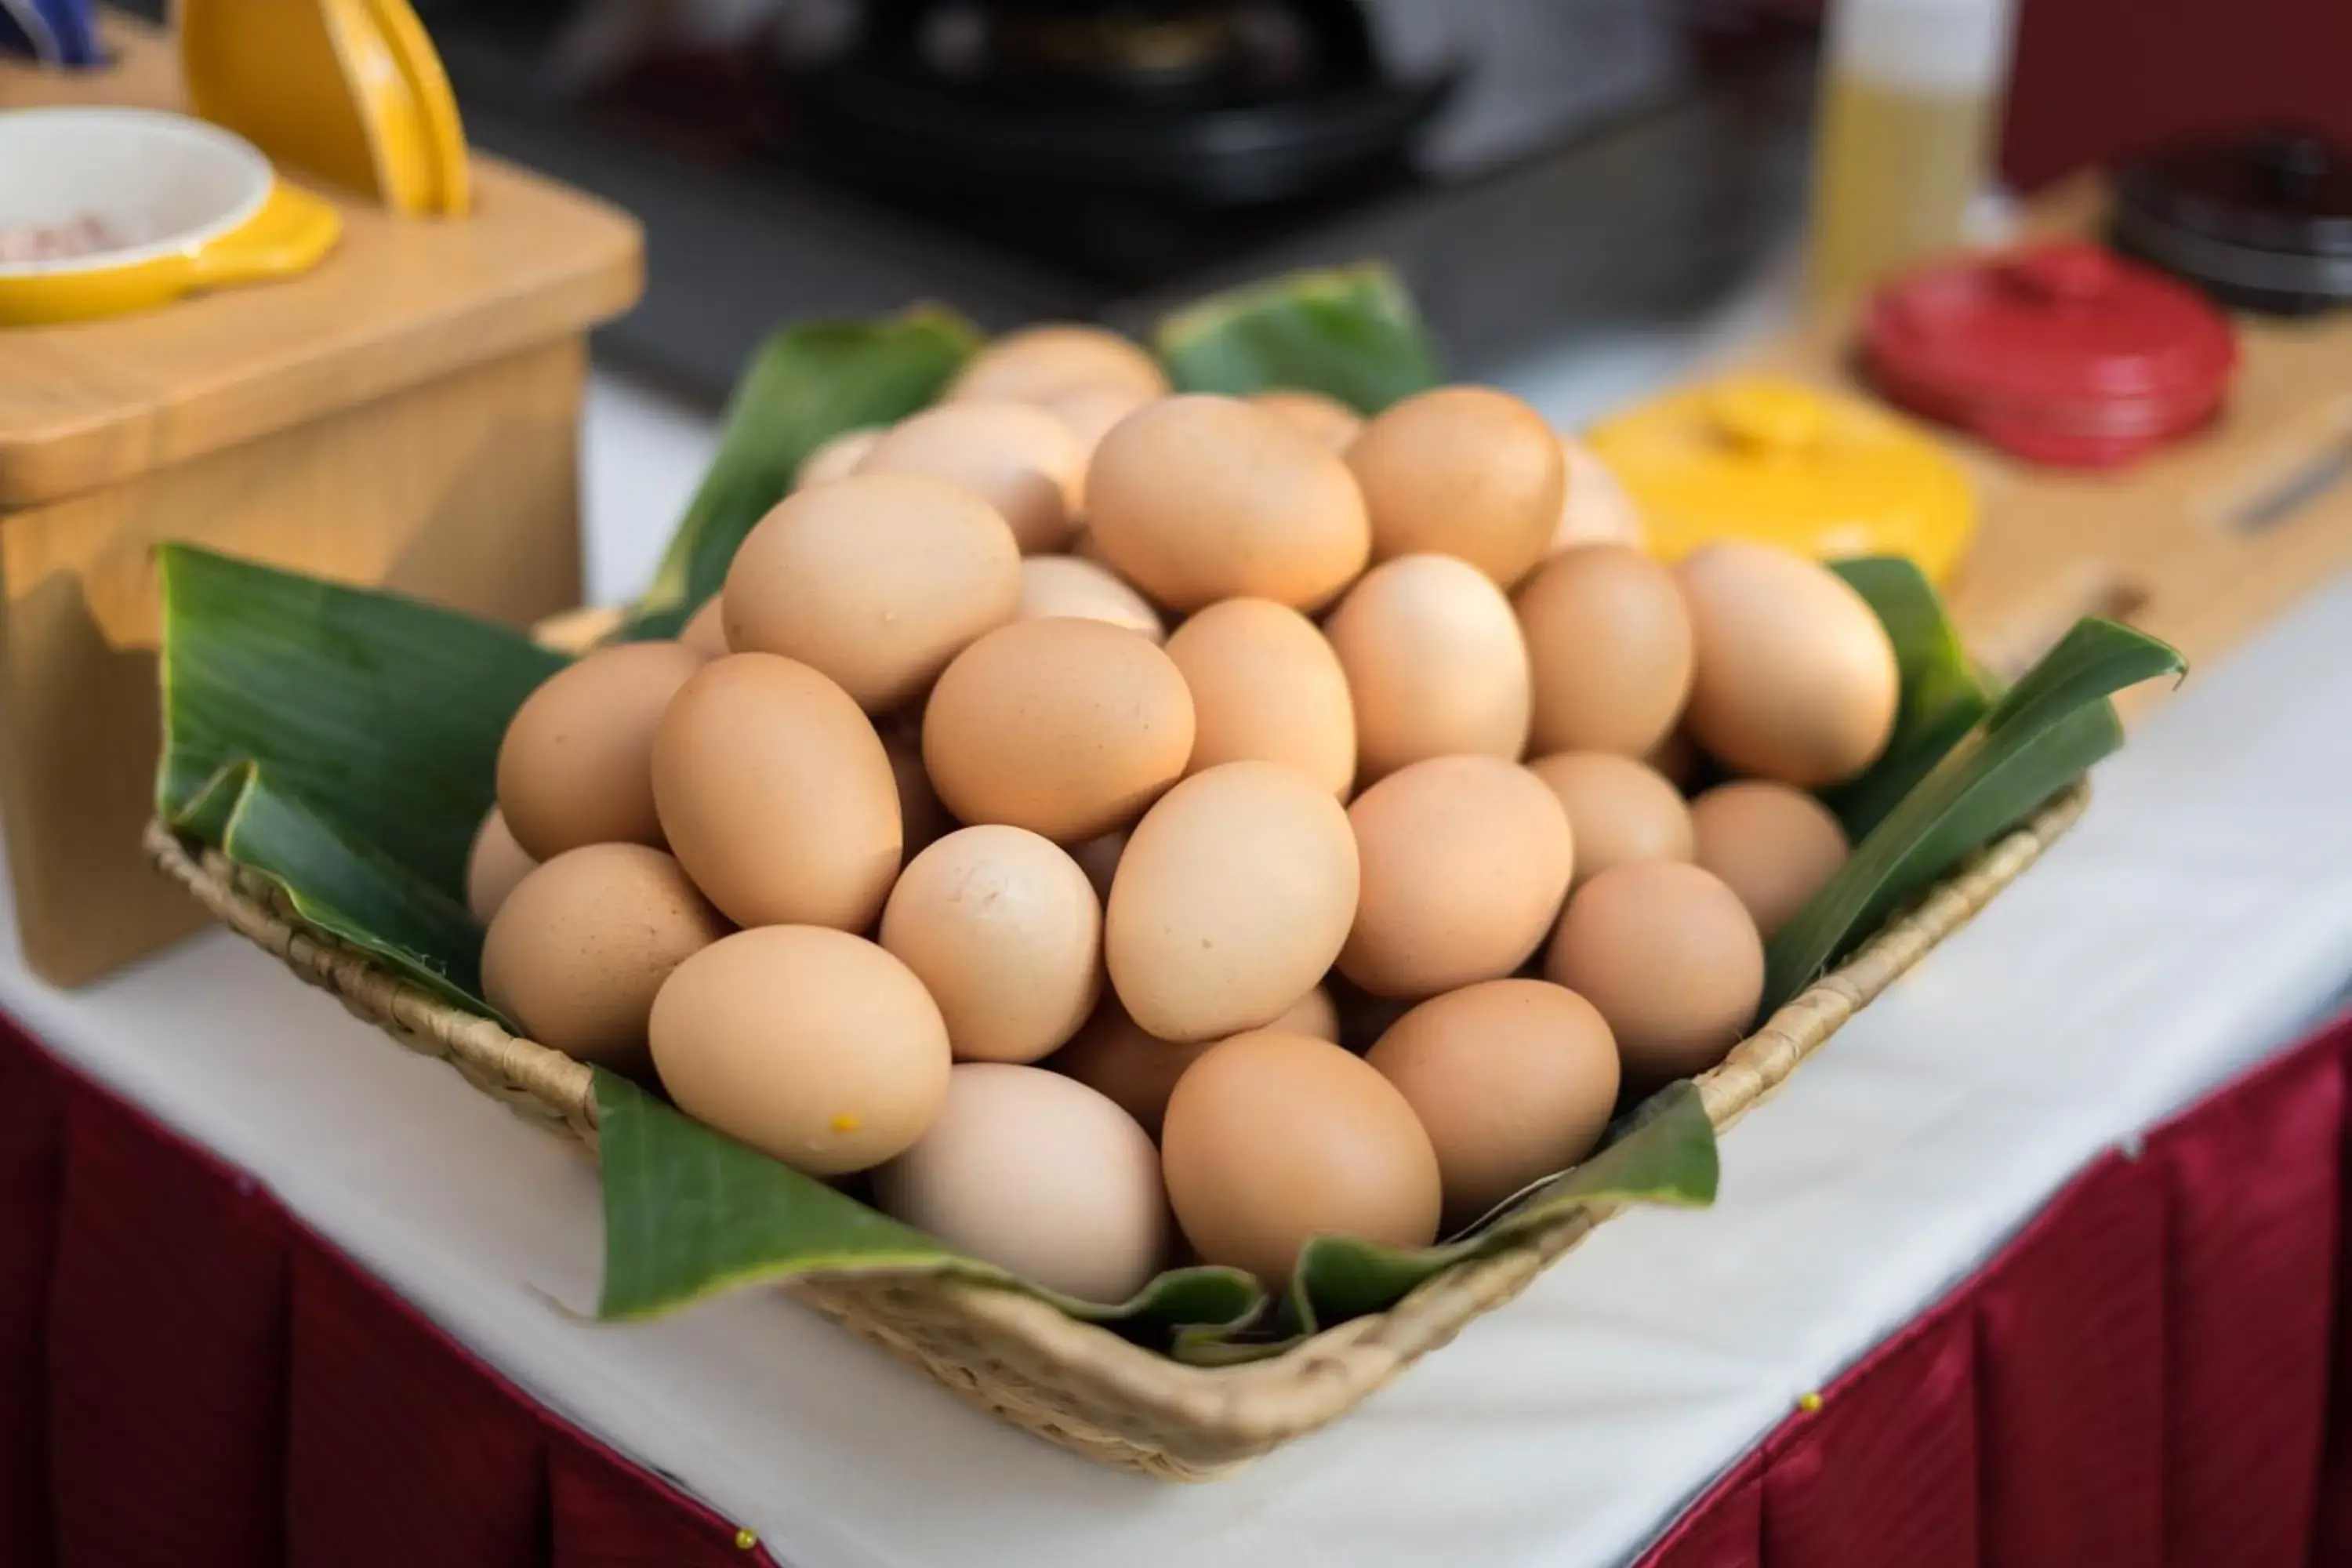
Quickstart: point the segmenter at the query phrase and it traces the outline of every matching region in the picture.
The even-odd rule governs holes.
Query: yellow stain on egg
[[[833,1117],[829,1125],[833,1131],[839,1134],[847,1134],[856,1132],[862,1124],[858,1116],[850,1112],[841,1112]]]

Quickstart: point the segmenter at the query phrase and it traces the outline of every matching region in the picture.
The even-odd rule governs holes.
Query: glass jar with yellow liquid
[[[1820,94],[1807,285],[1817,302],[1851,299],[1915,258],[1963,243],[1971,209],[1985,191],[2010,53],[2012,0],[1839,0],[1832,8]]]

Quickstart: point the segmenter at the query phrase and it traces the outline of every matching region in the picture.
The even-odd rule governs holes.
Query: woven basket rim
[[[1201,1432],[1204,1449],[1269,1445],[1327,1422],[1479,1316],[1516,1296],[1549,1263],[1616,1211],[1598,1205],[1570,1210],[1499,1251],[1440,1271],[1387,1310],[1339,1323],[1276,1356],[1227,1367],[1195,1367],[1163,1356],[1014,1289],[908,1268],[816,1270],[782,1281],[798,1295],[838,1291],[851,1300],[887,1289],[929,1298],[943,1313],[966,1319],[1057,1383],[1083,1383],[1100,1398],[1148,1407],[1167,1422]],[[412,1047],[447,1058],[471,1080],[536,1120],[560,1121],[593,1147],[597,1118],[587,1066],[455,1006],[302,921],[274,885],[208,847],[190,847],[165,823],[151,821],[144,837],[150,857],[223,923]],[[1696,1083],[1712,1123],[1721,1132],[1777,1090],[1801,1060],[2024,870],[2080,816],[2089,799],[2088,778],[2078,780],[1890,921],[1845,961],[1780,1008]]]

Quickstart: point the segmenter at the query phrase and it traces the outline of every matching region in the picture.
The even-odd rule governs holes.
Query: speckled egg
[[[879,426],[853,428],[819,444],[801,463],[795,476],[795,489],[803,489],[848,477],[885,432]]]
[[[672,851],[710,900],[739,925],[824,925],[862,931],[877,916],[901,865],[902,831],[898,790],[889,757],[869,720],[840,688],[806,665],[767,653],[744,653],[712,661],[679,692],[662,719],[653,746],[652,776],[661,822]]]
[[[1068,1076],[998,1061],[956,1066],[940,1111],[916,1144],[873,1174],[875,1197],[882,1210],[968,1253],[1039,1286],[1087,1301],[1115,1304],[1134,1294],[1158,1271],[1169,1251],[1171,1231],[1157,1152],[1144,1130],[1116,1103]]]
[[[1847,858],[1848,843],[1838,819],[1819,801],[1805,792],[1768,781],[1746,780],[1723,784],[1691,802],[1696,863],[1722,879],[1740,899],[1764,936],[1769,938],[1832,879]]]
[[[1318,1235],[1349,1236],[1397,1246],[1425,1246],[1435,1237],[1442,1204],[1440,1169],[1429,1139],[1402,1094],[1377,1070],[1337,1045],[1307,1037],[1259,1031],[1228,1038],[1203,1054],[1180,1079],[1168,1106],[1161,1136],[1162,1169],[1170,1199],[1183,1234],[1204,1260],[1247,1270],[1272,1289],[1286,1284],[1307,1239]]]
[[[627,842],[660,846],[663,833],[654,806],[649,762],[656,728],[674,695],[705,665],[705,656],[678,643],[653,641],[615,646],[591,653],[555,673],[527,698],[510,720],[497,758],[496,794],[508,826],[525,853],[542,862],[569,848],[597,843]]]
[[[1562,752],[1529,761],[1528,769],[1555,792],[1569,817],[1576,846],[1575,886],[1617,865],[1656,860],[1689,861],[1694,854],[1694,831],[1688,808],[1672,783],[1644,763],[1610,752]]]
[[[1686,726],[1697,743],[1734,771],[1811,788],[1853,777],[1877,758],[1890,739],[1899,700],[1899,676],[1892,643],[1865,600],[1838,575],[1812,561],[1771,546],[1734,542],[1706,546],[1684,558],[1677,574],[1689,606],[1697,657]]]
[[[1193,742],[1193,708],[1181,675],[1161,649],[1130,632],[1089,619],[1052,619],[1008,625],[979,639],[954,660],[935,688],[923,716],[923,751],[928,771],[942,802],[960,821],[1021,826],[1062,844],[1074,844],[1129,825],[1182,773]]]
[[[1526,748],[1531,716],[1531,678],[1526,643],[1507,597],[1478,570],[1452,556],[1427,554],[1391,560],[1366,574],[1332,613],[1324,628],[1350,687],[1356,721],[1360,782],[1369,784],[1416,760],[1473,752],[1516,760]]]
[[[979,496],[1004,520],[1024,555],[1059,550],[1067,541],[1081,500],[1087,450],[1062,420],[1045,409],[1019,404],[971,401],[944,404],[909,417],[886,433],[857,463],[856,474],[921,474],[946,479]]]
[[[1265,760],[1293,765],[1344,801],[1356,773],[1356,740],[1352,700],[1348,680],[1333,648],[1315,625],[1297,611],[1264,599],[1228,599],[1210,606],[1188,619],[1168,641],[1167,652],[1182,674],[1194,703],[1195,739],[1188,771],[1195,773],[1233,761]]]
[[[1560,751],[1603,751],[1640,757],[1671,733],[1687,699],[1693,679],[1694,646],[1688,613],[1672,574],[1643,552],[1624,545],[1594,543],[1550,557],[1519,586],[1513,602],[1527,642],[1532,675],[1531,748],[1539,754]]]
[[[637,844],[598,844],[565,851],[522,878],[488,925],[480,964],[486,998],[537,1042],[586,1061],[635,1071],[645,1065],[648,1021],[658,992],[677,965],[727,934],[729,927],[668,854]]]
[[[655,1000],[650,1023],[651,1057],[661,1082],[681,1111],[810,1175],[831,1176],[868,1169],[909,1149],[931,1123],[947,1096],[951,1061],[945,1024],[921,983],[899,961],[869,941],[828,928],[779,925],[739,931],[700,951],[676,969]]]
[[[1574,1165],[1592,1151],[1609,1123],[1619,1089],[1620,1065],[1610,1026],[1590,1002],[1563,987],[1535,979],[1507,978],[1471,985],[1423,1002],[1401,1017],[1372,1047],[1365,1059],[1399,1089],[1429,1134],[1440,1165],[1448,1229],[1468,1225],[1531,1184]]]
[[[478,921],[487,924],[520,880],[540,864],[522,850],[507,826],[502,814],[494,805],[486,815],[469,847],[466,885],[467,907]]]
[[[1370,421],[1346,451],[1370,517],[1375,561],[1428,552],[1443,552],[1465,560],[1506,589],[1515,584],[1546,554],[1559,521],[1565,493],[1565,458],[1557,433],[1524,402],[1491,387],[1461,385],[1434,388],[1396,403]]]
[[[1246,401],[1282,418],[1334,452],[1344,452],[1362,429],[1364,422],[1360,416],[1337,399],[1311,390],[1283,388],[1254,394]]]
[[[1098,446],[1087,476],[1086,509],[1093,545],[1119,574],[1160,604],[1188,613],[1224,598],[1251,595],[1308,610],[1337,596],[1364,566],[1370,542],[1362,500],[1346,466],[1325,447],[1276,416],[1233,398],[1192,394],[1155,402],[1116,426]]]
[[[1341,974],[1370,994],[1394,997],[1422,997],[1513,973],[1540,946],[1568,893],[1573,865],[1573,840],[1567,817],[1553,792],[1527,770],[1501,759],[1469,755],[1432,758],[1401,770],[1366,790],[1348,811],[1361,864],[1361,891],[1351,930],[1337,961]]]
[[[1029,556],[1022,562],[1019,619],[1087,618],[1131,630],[1155,643],[1165,643],[1167,634],[1156,608],[1105,565],[1075,556],[1048,554]]]
[[[1021,589],[1018,546],[1002,518],[982,500],[957,485],[927,474],[860,474],[785,498],[756,525],[737,552],[724,589],[724,635],[730,648],[796,658],[830,678],[869,712],[885,712],[919,695],[961,648],[1017,613]]]
[[[1262,1026],[1280,1016],[1318,983],[1339,952],[1358,907],[1358,848],[1346,814],[1324,787],[1294,769],[1266,762],[1237,762],[1192,776],[1171,790],[1136,826],[1118,867],[1106,915],[1105,951],[1110,979],[1123,1007],[1148,1031],[1168,1040],[1199,1040]]]
[[[959,1060],[1037,1061],[1070,1038],[1090,1013],[1099,994],[1102,910],[1084,872],[1065,850],[1024,828],[984,824],[949,834],[910,860],[885,906],[879,931],[880,944],[911,968],[938,1003]]]
[[[1045,403],[1087,385],[1116,385],[1150,399],[1168,392],[1167,377],[1148,352],[1102,328],[1076,323],[1042,323],[1006,334],[983,346],[954,378],[945,395],[948,399]]]
[[[1647,1088],[1715,1067],[1742,1037],[1759,1007],[1766,964],[1759,933],[1737,895],[1717,878],[1692,864],[1654,861],[1620,866],[1593,878],[1572,895],[1545,958],[1546,977],[1583,995],[1610,1024],[1627,1080]]]

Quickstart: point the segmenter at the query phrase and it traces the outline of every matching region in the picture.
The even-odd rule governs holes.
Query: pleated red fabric
[[[1640,1562],[1640,1568],[1842,1568],[1980,1564],[1999,1568],[2352,1568],[2352,1221],[2345,1202],[2352,1142],[2347,1094],[2352,1016],[2080,1173],[1982,1270],[1822,1390],[1818,1410],[1797,1412],[1704,1495]]]
[[[2021,1568],[2088,1568],[2099,1564],[2151,1564],[2162,1562],[2165,1390],[2162,1372],[2165,1323],[2162,1292],[2140,1288],[2160,1275],[2166,1240],[2162,1183],[2146,1180],[2137,1162],[2109,1154],[2057,1197],[1984,1273],[1967,1299],[1975,1321],[1985,1562]]]
[[[297,1220],[247,1177],[58,1063],[0,1017],[0,1568],[738,1568],[767,1558],[730,1522],[551,1416]]]
[[[288,1221],[273,1201],[236,1172],[184,1143],[161,1139],[135,1110],[89,1084],[67,1088],[66,1179],[49,1298],[48,1408],[58,1563],[68,1568],[159,1568],[277,1561],[286,1384]]]
[[[48,1297],[63,1154],[62,1081],[47,1057],[11,1034],[0,1019],[0,1563],[40,1565],[53,1562],[47,1426]]]
[[[1641,1559],[1646,1568],[2352,1568],[2352,1217],[2344,1200],[2352,1139],[2350,1018],[2084,1171],[1974,1277],[1853,1366],[1726,1473]],[[735,1568],[761,1550],[730,1523],[543,1411],[233,1170],[59,1064],[0,1019],[0,1566],[192,1564],[204,1568]]]

